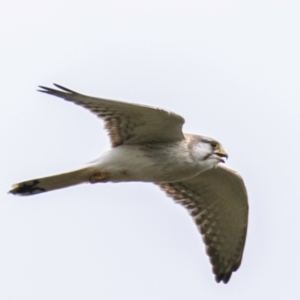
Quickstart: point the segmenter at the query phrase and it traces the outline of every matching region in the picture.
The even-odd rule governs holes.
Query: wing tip
[[[222,283],[227,284],[229,281],[231,277],[232,273],[232,271],[227,272],[223,273],[215,274],[215,279],[217,283],[224,282]]]
[[[59,89],[59,90],[52,88],[47,87],[45,86],[39,85],[37,91],[40,92],[44,93],[57,95],[57,93],[62,93],[62,91],[66,92],[70,94],[78,94],[78,93],[72,90],[55,83],[53,83],[54,86]]]

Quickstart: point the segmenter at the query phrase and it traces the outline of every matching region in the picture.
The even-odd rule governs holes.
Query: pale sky
[[[0,300],[94,299],[123,300],[269,299],[296,299],[300,296],[298,279],[300,263],[299,219],[300,201],[299,154],[300,104],[300,1],[111,1],[2,1],[0,5],[1,68],[0,111],[1,164],[0,239]],[[29,197],[17,197],[6,194],[12,184],[24,180],[71,170],[98,157],[109,148],[109,141],[102,122],[87,111],[60,99],[36,92],[37,85],[50,86],[54,82],[85,94],[125,100],[168,109],[185,116],[184,131],[210,136],[220,141],[230,154],[226,164],[243,175],[248,191],[250,210],[248,235],[242,264],[227,285],[215,283],[202,239],[188,213],[153,185],[140,183],[83,185]]]

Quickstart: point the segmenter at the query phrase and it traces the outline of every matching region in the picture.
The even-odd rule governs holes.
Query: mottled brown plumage
[[[194,177],[181,182],[169,183],[159,183],[158,185],[171,197],[178,203],[183,205],[188,211],[193,218],[201,234],[206,245],[206,251],[209,256],[217,282],[224,281],[222,282],[227,283],[233,271],[237,270],[241,263],[246,236],[247,228],[248,211],[247,194],[243,181],[240,176],[231,170],[222,166],[217,167],[206,171]]]
[[[174,113],[162,109],[119,101],[92,97],[83,95],[56,84],[53,84],[63,91],[40,86],[41,92],[56,96],[86,108],[105,121],[105,127],[108,131],[112,146],[115,147],[120,145],[139,144],[150,142],[169,142],[178,141],[183,139],[182,126],[185,120],[180,116]]]

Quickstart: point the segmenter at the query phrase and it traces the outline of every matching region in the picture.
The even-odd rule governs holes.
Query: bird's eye
[[[218,148],[218,143],[216,142],[211,142],[211,144],[214,149]]]

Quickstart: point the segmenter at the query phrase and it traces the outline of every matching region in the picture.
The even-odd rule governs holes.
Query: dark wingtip
[[[50,94],[54,94],[58,92],[62,93],[61,91],[51,88],[43,86],[38,86],[39,89],[36,91]],[[58,84],[54,83],[53,84],[54,86],[63,91],[74,94],[79,94],[74,91],[64,87]]]
[[[60,85],[55,83],[53,83],[54,86],[64,91],[77,94],[75,91],[71,90]]]
[[[224,282],[222,283],[227,284],[229,281],[231,277],[232,273],[232,271],[227,271],[229,272],[224,272],[216,274],[215,275],[215,279],[217,283]]]
[[[40,92],[47,93],[49,89],[49,88],[42,86],[38,86],[38,87],[37,91]]]

